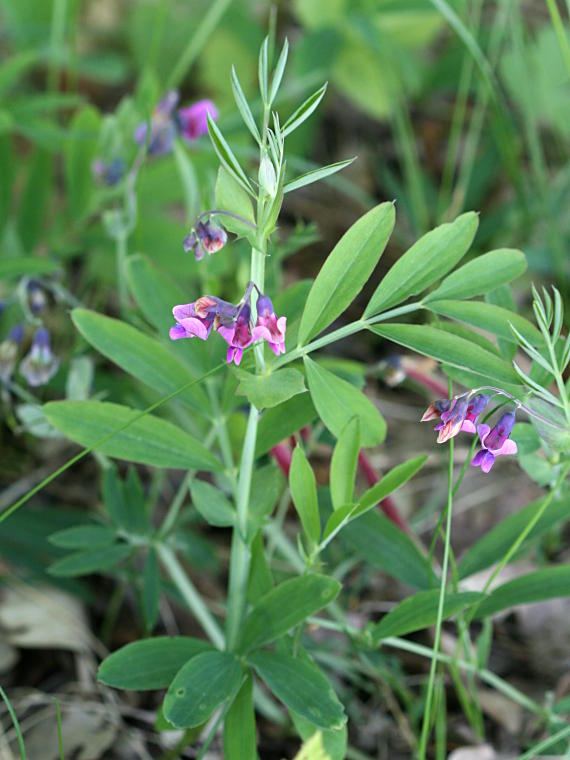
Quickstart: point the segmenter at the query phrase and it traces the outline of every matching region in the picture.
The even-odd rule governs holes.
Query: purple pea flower
[[[45,291],[39,282],[34,280],[30,280],[27,285],[28,304],[31,312],[36,316],[41,313],[47,304],[47,299]]]
[[[439,399],[428,406],[421,419],[422,422],[432,420],[437,418],[441,418],[442,414],[450,410],[455,403],[455,399]]]
[[[0,382],[5,383],[9,381],[13,373],[16,363],[18,348],[24,336],[24,328],[19,324],[12,328],[9,334],[0,344]]]
[[[257,312],[257,321],[252,333],[253,341],[264,340],[268,342],[270,348],[276,356],[285,352],[286,317],[277,317],[275,313],[273,305],[269,297],[260,294],[256,304]]]
[[[212,224],[208,219],[205,223],[199,222],[196,228],[196,235],[201,245],[206,251],[210,255],[221,249],[227,243],[227,234],[223,228]]]
[[[126,169],[125,161],[121,158],[113,158],[110,162],[106,162],[100,159],[95,159],[91,166],[94,177],[103,184],[110,187],[115,185],[121,180],[125,173]],[[146,129],[143,140],[146,139]],[[146,124],[142,126],[146,127]]]
[[[471,463],[475,467],[480,466],[484,473],[488,473],[494,465],[495,459],[498,456],[513,454],[517,452],[517,444],[509,438],[515,422],[515,412],[507,412],[499,420],[496,426],[491,429],[487,424],[481,424],[477,426],[477,431],[482,447],[480,451],[476,454]]]
[[[229,326],[222,324],[217,328],[218,333],[228,342],[227,361],[230,364],[233,360],[238,367],[240,363],[243,355],[243,349],[251,345],[254,339],[250,331],[250,323],[251,310],[249,305],[246,304],[241,307],[233,325]]]
[[[174,111],[179,99],[179,93],[173,89],[164,96],[155,108],[150,119],[150,135],[148,139],[148,155],[163,155],[171,152],[177,130],[174,118]],[[148,126],[147,122],[143,122],[137,126],[134,135],[134,140],[141,147],[145,145],[147,138]]]
[[[232,304],[212,296],[206,295],[189,304],[175,306],[172,311],[177,324],[170,328],[169,335],[172,340],[197,337],[203,340],[207,339],[216,321],[222,324],[231,324],[237,313],[238,309]]]
[[[478,417],[486,407],[491,397],[490,395],[481,394],[477,394],[469,401],[464,421],[461,427],[461,431],[476,434],[476,426],[475,424]]]
[[[50,346],[50,336],[48,331],[45,327],[41,327],[36,332],[29,352],[20,365],[20,373],[27,381],[29,385],[35,387],[47,384],[51,378],[55,375],[59,366],[59,360],[52,354]]]
[[[177,114],[177,118],[182,138],[189,142],[193,142],[201,136],[207,134],[208,130],[207,125],[207,118],[208,112],[214,121],[218,118],[218,112],[213,102],[207,99],[203,99],[198,101],[190,106],[178,109]]]
[[[437,442],[441,444],[456,436],[461,430],[467,413],[468,405],[468,400],[460,398],[446,411],[441,414],[441,422],[433,428],[439,432]]]

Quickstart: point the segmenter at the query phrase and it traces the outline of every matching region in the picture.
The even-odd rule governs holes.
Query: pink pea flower
[[[477,394],[469,400],[468,406],[464,421],[461,427],[461,431],[476,434],[476,422],[478,417],[486,407],[491,397],[490,395]]]
[[[484,473],[488,473],[494,465],[496,457],[506,455],[517,453],[517,444],[509,437],[515,423],[515,412],[508,412],[502,416],[495,427],[491,429],[489,425],[481,424],[477,426],[477,431],[482,447],[472,460],[471,464],[476,467],[480,466]]]
[[[207,118],[208,112],[213,120],[218,119],[218,112],[213,102],[207,99],[203,99],[198,101],[190,106],[178,109],[177,114],[178,122],[182,138],[189,142],[193,142],[201,136],[207,134],[208,130],[207,125]]]
[[[277,317],[270,298],[264,295],[260,295],[257,301],[257,321],[252,333],[254,341],[263,340],[267,341],[270,348],[276,356],[285,352],[286,317]]]
[[[467,413],[468,405],[468,400],[459,398],[451,406],[448,411],[444,411],[441,415],[441,422],[433,428],[438,432],[437,442],[441,444],[456,436],[461,430]]]
[[[245,304],[241,309],[233,325],[226,325],[222,324],[217,328],[217,332],[228,342],[227,361],[230,364],[233,360],[238,367],[240,363],[243,355],[243,349],[251,345],[254,339],[249,326],[251,311],[249,305]]]
[[[442,414],[450,410],[455,403],[455,399],[439,399],[432,403],[431,403],[424,413],[421,419],[422,422],[432,420],[437,418],[441,418]]]
[[[189,304],[175,306],[172,311],[177,324],[170,328],[169,335],[172,340],[197,337],[203,340],[207,339],[216,320],[223,322],[230,322],[234,319],[237,312],[237,307],[213,296],[206,295]]]
[[[176,134],[177,129],[174,117],[174,111],[179,99],[179,93],[173,89],[164,96],[155,108],[150,119],[150,133],[148,141],[148,155],[163,155],[171,152]],[[134,135],[134,140],[141,147],[145,145],[147,138],[148,126],[145,121],[137,126]]]

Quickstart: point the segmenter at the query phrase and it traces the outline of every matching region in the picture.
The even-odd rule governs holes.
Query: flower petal
[[[493,452],[495,456],[499,456],[506,455],[516,454],[518,450],[517,444],[512,439],[508,438],[499,449]]]
[[[484,446],[484,441],[490,431],[490,426],[486,424],[481,424],[477,426],[477,432],[482,445]]]

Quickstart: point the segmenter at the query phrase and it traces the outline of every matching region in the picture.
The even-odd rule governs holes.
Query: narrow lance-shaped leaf
[[[209,134],[214,148],[222,164],[244,188],[249,193],[255,197],[253,190],[246,175],[215,122],[208,112],[207,117]]]
[[[236,514],[235,510],[229,501],[219,489],[204,480],[194,479],[191,486],[191,491],[192,501],[196,509],[209,524],[218,527],[229,527],[235,525]]]
[[[540,570],[523,575],[496,588],[480,605],[477,609],[476,618],[480,619],[517,605],[533,603],[559,597],[570,597],[570,564],[563,565],[547,567]]]
[[[234,99],[244,122],[258,144],[261,144],[261,140],[258,129],[253,116],[238,79],[234,66],[232,66],[232,75],[231,73],[232,88]]]
[[[247,675],[224,720],[223,733],[224,760],[257,760],[256,741],[256,729],[253,698],[253,683],[251,675]]]
[[[72,577],[88,575],[100,571],[107,570],[128,557],[134,549],[131,545],[122,543],[110,546],[101,546],[72,554],[56,562],[49,567],[49,573],[57,577]]]
[[[484,294],[519,277],[526,269],[526,260],[524,254],[520,251],[512,249],[499,249],[479,256],[461,267],[444,279],[437,289],[424,298],[425,303],[436,300],[453,298],[462,299]]]
[[[297,445],[293,451],[289,479],[292,500],[300,518],[303,529],[311,542],[315,544],[319,542],[320,532],[320,523],[315,475],[301,447]]]
[[[268,55],[269,37],[266,36],[261,46],[258,63],[258,75],[260,91],[263,103],[269,105],[268,98]]]
[[[98,671],[98,680],[112,687],[136,691],[166,688],[183,665],[198,654],[212,649],[207,642],[196,638],[159,636],[130,643],[108,656],[101,664]]]
[[[384,439],[386,432],[386,424],[380,413],[368,398],[359,390],[351,384],[325,369],[305,355],[304,359],[310,391],[314,404],[322,420],[328,428],[338,438],[350,420],[355,416],[359,418],[361,435],[361,445],[365,447],[376,445]]]
[[[392,324],[381,324],[370,327],[374,333],[394,342],[437,360],[459,368],[473,371],[496,381],[510,383],[518,383],[516,375],[510,366],[503,360],[474,343],[439,329],[426,325]]]
[[[478,217],[473,211],[460,216],[452,223],[444,224],[429,232],[418,240],[391,268],[382,280],[372,297],[364,313],[365,319],[402,302],[411,296],[422,292],[453,268],[470,247],[478,226]]]
[[[392,232],[395,221],[395,211],[392,203],[383,203],[372,209],[359,219],[343,236],[328,257],[320,271],[310,291],[302,317],[299,332],[299,344],[304,345],[314,336],[323,330],[347,308],[368,280],[382,253]]]
[[[317,108],[325,94],[327,87],[327,82],[299,106],[292,115],[288,118],[283,126],[283,136],[285,137],[299,127]]]
[[[112,457],[154,466],[185,469],[222,470],[222,463],[198,441],[170,422],[148,415],[141,416],[140,412],[114,403],[91,401],[62,401],[49,403],[42,407],[49,422],[58,430],[72,440],[86,447],[95,446],[97,451]]]
[[[360,443],[360,423],[358,417],[354,417],[348,423],[340,435],[333,451],[330,469],[330,488],[332,504],[335,510],[352,501]]]
[[[329,604],[338,594],[341,587],[339,582],[330,576],[316,575],[305,575],[287,580],[271,590],[260,599],[249,614],[245,622],[239,648],[241,652],[249,651],[277,639],[302,622],[308,617]]]
[[[348,166],[354,161],[356,157],[337,162],[308,172],[284,184],[284,194],[293,191],[310,184],[314,183],[334,174]]]
[[[279,57],[273,74],[269,97],[269,104],[271,105],[274,101],[280,86],[287,60],[289,47],[288,39],[286,37]]]

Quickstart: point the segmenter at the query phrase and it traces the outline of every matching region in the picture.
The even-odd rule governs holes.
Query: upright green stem
[[[128,302],[128,296],[126,282],[127,239],[127,235],[125,231],[121,231],[116,238],[116,253],[117,275],[118,288],[120,308],[121,313],[125,312]]]
[[[453,454],[454,442],[451,438],[449,448],[448,489],[447,511],[446,530],[439,599],[433,650],[427,691],[425,711],[423,718],[422,730],[418,755],[420,760],[425,760],[431,720],[431,710],[441,635],[448,567],[450,550],[452,505],[453,501]]]

